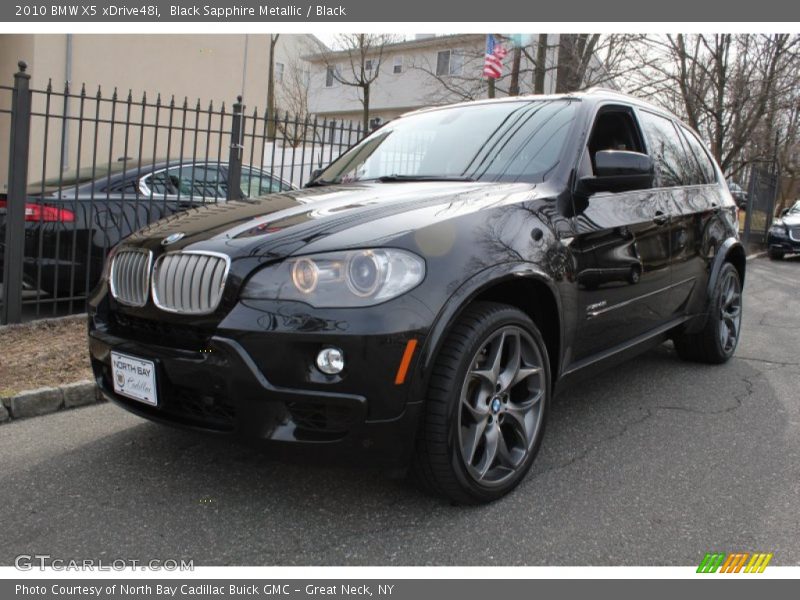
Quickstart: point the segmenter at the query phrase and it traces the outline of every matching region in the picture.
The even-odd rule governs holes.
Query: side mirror
[[[316,169],[315,169],[311,172],[309,181],[313,181],[319,177],[322,173],[325,170],[322,168],[318,168]]]
[[[654,165],[651,157],[645,154],[630,151],[608,150],[602,150],[595,153],[595,169],[596,175],[582,178],[579,182],[578,191],[588,196],[596,192],[620,192],[652,188],[654,179]]]
[[[781,217],[782,217],[786,216],[789,212],[789,208],[784,208],[781,212]]]

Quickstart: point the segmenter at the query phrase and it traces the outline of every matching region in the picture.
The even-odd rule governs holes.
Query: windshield
[[[391,181],[437,179],[541,182],[557,165],[575,114],[575,100],[526,101],[470,105],[441,109],[409,116],[390,122],[344,154],[320,174],[316,181],[320,183],[340,183],[375,180]]]
[[[789,211],[790,214],[800,214],[800,201],[797,201],[791,208]]]

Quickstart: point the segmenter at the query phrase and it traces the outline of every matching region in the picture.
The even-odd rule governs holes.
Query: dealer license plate
[[[155,366],[154,362],[111,351],[112,376],[114,391],[119,394],[127,397],[157,407],[157,398],[155,372]]]

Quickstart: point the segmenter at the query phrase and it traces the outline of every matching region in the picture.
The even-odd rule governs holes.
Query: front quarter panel
[[[465,307],[483,292],[496,285],[522,278],[534,280],[548,286],[562,313],[561,298],[567,296],[574,280],[573,262],[567,247],[561,243],[554,225],[558,223],[554,200],[540,199],[506,205],[472,214],[467,217],[422,228],[408,238],[408,248],[424,256],[427,266],[427,280],[412,294],[436,314],[416,360],[410,400],[423,398],[432,367],[449,330]]]

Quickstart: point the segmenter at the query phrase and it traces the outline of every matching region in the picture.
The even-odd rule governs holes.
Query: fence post
[[[242,103],[242,96],[237,96],[237,102],[233,105],[230,149],[229,153],[228,170],[227,200],[241,199],[243,196],[241,188],[242,154],[243,156],[244,110],[245,106]]]
[[[25,239],[25,207],[26,199],[31,110],[30,75],[26,73],[27,65],[24,61],[18,61],[19,70],[14,76],[14,88],[12,94],[8,185],[3,267],[2,308],[0,315],[0,324],[16,323],[21,322],[24,249]]]
[[[745,220],[743,236],[743,242],[747,247],[750,243],[752,220],[752,213],[756,203],[757,183],[756,179],[758,175],[756,164],[751,164],[750,179],[748,183],[747,203],[747,207],[745,215]]]

